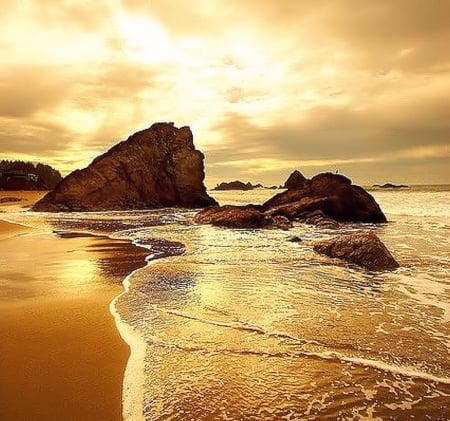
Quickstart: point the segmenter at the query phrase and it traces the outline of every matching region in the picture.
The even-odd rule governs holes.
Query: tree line
[[[39,163],[35,164],[31,162],[27,162],[18,160],[0,160],[0,173],[12,171],[13,172],[17,171],[22,172],[28,174],[34,174],[38,176],[40,181],[49,189],[53,189],[62,179],[60,172],[48,165]]]

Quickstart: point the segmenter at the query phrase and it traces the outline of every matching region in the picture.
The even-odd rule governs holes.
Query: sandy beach
[[[70,236],[62,238],[50,233],[13,224],[0,220],[0,374],[0,419],[9,421],[28,420],[97,420],[121,420],[121,395],[123,374],[130,350],[118,333],[113,317],[109,311],[109,304],[122,290],[121,282],[127,273],[144,264],[145,250],[136,247],[125,241],[114,241],[103,237],[83,236]]]

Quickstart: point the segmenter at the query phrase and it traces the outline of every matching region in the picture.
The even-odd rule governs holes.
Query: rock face
[[[295,171],[291,173],[287,180],[285,182],[283,188],[290,189],[296,188],[298,187],[302,187],[306,184],[307,180],[306,177],[297,170],[295,170]]]
[[[136,133],[114,146],[104,154],[96,158],[87,168],[74,171],[59,183],[56,188],[35,204],[32,209],[36,211],[92,211],[142,209],[165,207],[180,207],[197,208],[216,204],[215,200],[208,196],[204,184],[203,154],[194,148],[192,132],[189,127],[176,128],[172,123],[155,123],[148,129]]]
[[[348,234],[342,235],[331,239],[319,242],[314,245],[314,250],[319,253],[327,255],[331,257],[340,258],[368,269],[374,271],[392,270],[398,268],[399,265],[385,246],[373,231],[366,230]]]
[[[310,213],[320,210],[327,217],[337,221],[350,222],[372,222],[376,223],[387,222],[386,218],[373,197],[362,188],[352,184],[350,180],[344,176],[330,173],[322,173],[315,176],[310,180],[306,180],[302,186],[293,188],[276,195],[263,204],[264,211],[270,210],[285,216],[290,220],[306,218]]]

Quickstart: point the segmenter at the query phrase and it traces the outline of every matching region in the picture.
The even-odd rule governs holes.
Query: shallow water
[[[131,239],[147,246],[151,257],[161,257],[128,277],[126,292],[116,299],[113,308],[124,336],[135,348],[125,379],[125,413],[130,420],[144,419],[149,420],[401,420],[450,420],[450,310],[449,211],[447,206],[450,195],[448,188],[372,192],[391,222],[382,226],[354,224],[337,231],[323,230],[300,224],[288,232],[275,230],[232,230],[191,224],[193,211],[169,210],[44,216],[39,214],[19,213],[8,215],[10,219],[60,230],[114,231],[113,237]],[[365,271],[313,253],[312,245],[318,239],[364,227],[375,230],[402,266],[397,271],[378,274]],[[249,192],[215,192],[220,203],[260,202],[272,195],[271,190]],[[293,234],[302,237],[301,244],[287,241]]]

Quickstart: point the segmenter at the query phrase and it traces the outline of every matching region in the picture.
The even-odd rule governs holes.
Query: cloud
[[[399,69],[405,72],[440,71],[450,69],[450,60],[446,52],[450,35],[450,27],[447,22],[450,14],[450,3],[445,1],[432,0],[425,3],[420,0],[382,0],[374,2],[363,2],[352,0],[345,0],[338,2],[330,2],[323,17],[323,21],[328,29],[329,35],[333,35],[349,46],[369,68],[382,70]]]
[[[12,117],[27,117],[43,109],[50,108],[56,105],[64,99],[68,94],[71,88],[66,79],[67,75],[67,69],[63,67],[57,68],[49,66],[12,66],[0,68],[0,115]],[[53,75],[50,79],[47,75]]]
[[[272,157],[282,160],[302,159],[307,160],[361,158],[388,154],[405,149],[431,145],[448,145],[450,129],[450,102],[448,96],[433,98],[411,98],[407,101],[403,100],[397,101],[392,100],[379,104],[368,104],[361,109],[354,109],[345,107],[317,106],[297,115],[289,116],[267,125],[253,123],[251,117],[240,114],[227,114],[216,122],[212,130],[222,133],[222,142],[208,149],[208,155],[212,163],[224,160],[227,155],[263,158]]]
[[[5,0],[0,22],[2,29],[0,68],[0,155],[27,154],[34,159],[51,160],[65,172],[90,162],[93,157],[118,141],[156,121],[171,121],[192,127],[197,147],[205,151],[208,179],[256,175],[270,184],[281,181],[290,167],[301,165],[313,171],[339,166],[368,181],[384,168],[393,176],[414,176],[411,162],[428,177],[450,181],[448,172],[439,157],[447,154],[450,141],[450,60],[448,53],[450,2],[434,0],[380,0],[375,2],[318,0],[314,1],[204,0],[100,0],[92,4],[76,1],[29,0],[20,2]]]

